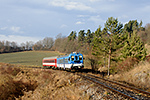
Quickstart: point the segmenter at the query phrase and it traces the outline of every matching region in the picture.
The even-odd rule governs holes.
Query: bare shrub
[[[120,73],[131,70],[132,69],[133,69],[135,64],[138,64],[139,61],[135,58],[127,58],[127,59],[121,62],[119,62],[116,68],[117,72]]]
[[[98,59],[92,55],[90,53],[86,58],[86,65],[90,66],[92,70],[93,71],[97,71],[98,69]]]

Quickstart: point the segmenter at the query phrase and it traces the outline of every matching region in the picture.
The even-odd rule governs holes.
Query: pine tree
[[[94,32],[93,34],[93,32],[91,33],[90,29],[88,29],[85,37],[85,41],[90,47],[91,42],[92,42]]]
[[[94,36],[93,42],[92,55],[93,55],[98,58],[101,59],[97,62],[101,65],[104,65],[105,67],[106,59],[105,61],[106,57],[106,52],[107,54],[106,46],[106,42],[105,41],[107,37],[107,34],[104,33],[106,33],[105,28],[102,32],[100,25],[99,28],[95,31]],[[101,60],[102,59],[104,60]]]
[[[126,59],[128,57],[137,58],[140,62],[140,60],[144,60],[147,54],[146,55],[146,50],[144,46],[144,44],[141,40],[139,36],[138,38],[137,32],[144,28],[142,26],[142,22],[141,20],[140,24],[136,21],[138,20],[131,20],[133,21],[129,21],[126,25],[125,23],[124,32],[125,35],[126,33],[127,39],[121,52],[122,52],[122,56],[121,54],[122,59]]]
[[[112,54],[116,52],[114,51],[117,51],[122,45],[120,44],[122,44],[121,40],[122,42],[121,38],[122,40],[121,34],[123,25],[122,24],[118,22],[118,20],[112,17],[110,17],[106,22],[105,27],[109,37],[106,41],[106,42],[108,46],[105,47],[108,49],[108,54],[107,52],[108,56],[108,76],[109,74],[109,70],[112,58]]]
[[[96,65],[99,64],[100,65],[104,65],[105,67],[105,60],[104,58],[107,58],[105,57],[105,53],[104,50],[103,52],[104,48],[103,40],[104,42],[103,38],[104,40],[103,36],[104,36],[101,29],[101,26],[99,26],[99,27],[95,32],[94,34],[93,32],[94,36],[92,43],[92,55],[93,55],[97,58],[89,58],[91,62],[92,67],[91,65],[93,71],[94,70],[96,69]],[[98,61],[96,60],[94,59],[98,59]],[[102,60],[103,59],[104,59],[104,61]]]
[[[72,41],[70,40],[74,41],[76,38],[76,32],[74,31],[72,31],[68,37],[68,41]]]
[[[140,37],[137,36],[137,31],[133,31],[133,32],[129,37],[128,35],[128,39],[127,39],[123,48],[121,52],[122,52],[122,56],[121,54],[122,59],[129,57],[136,58],[140,61],[140,60],[144,60],[147,54],[146,51],[144,44],[141,40]],[[127,32],[126,34],[128,34]]]
[[[103,45],[102,42],[103,41],[102,38],[102,34],[101,27],[99,27],[95,32],[95,34],[93,42],[93,45],[92,52],[93,50],[92,54],[97,57],[100,57],[101,55],[101,51],[103,47],[101,46]]]
[[[122,24],[118,22],[118,20],[112,17],[108,18],[108,19],[105,24],[105,27],[101,33],[99,28],[97,31],[98,32],[95,32],[93,51],[95,51],[95,53],[92,53],[96,56],[100,56],[98,55],[103,54],[107,57],[108,57],[108,76],[109,74],[109,70],[111,62],[111,60],[115,59],[113,58],[113,54],[124,45],[123,44],[122,42],[124,41],[122,41],[124,38],[122,34],[122,29],[123,25]]]
[[[80,32],[78,34],[78,42],[82,43],[83,44],[85,40],[85,34],[84,30],[80,30]]]
[[[128,32],[128,36],[131,37],[131,34],[134,33],[132,32],[136,30],[137,31],[144,30],[144,28],[142,26],[142,22],[141,20],[140,24],[136,21],[138,20],[130,20],[126,25],[125,23],[124,30],[123,28],[124,32]]]

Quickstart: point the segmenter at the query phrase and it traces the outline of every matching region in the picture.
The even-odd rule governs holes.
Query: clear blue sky
[[[0,41],[4,40],[13,41],[20,43],[28,41],[32,41],[37,42],[35,41],[41,40],[45,37],[51,37],[55,39],[55,38],[60,32],[64,36],[68,36],[71,32],[72,31],[76,31],[78,32],[83,29],[86,31],[89,29],[93,32],[100,26],[98,25],[104,26],[104,24],[108,18],[109,17],[119,18],[118,19],[119,21],[124,24],[128,22],[130,20],[138,20],[138,22],[143,21],[143,26],[144,26],[148,23],[150,23],[150,0],[0,0]]]

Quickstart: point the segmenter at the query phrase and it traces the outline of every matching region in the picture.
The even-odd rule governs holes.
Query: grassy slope
[[[50,51],[26,51],[28,52],[24,52],[12,53],[0,54],[0,62],[8,63],[13,64],[28,65],[33,65],[42,66],[42,59],[45,57],[55,56],[59,55],[59,53]]]

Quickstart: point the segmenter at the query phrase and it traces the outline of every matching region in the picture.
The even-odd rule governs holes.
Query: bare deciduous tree
[[[46,50],[47,49],[53,48],[52,47],[54,43],[54,42],[53,38],[47,37],[43,39],[43,46]]]

